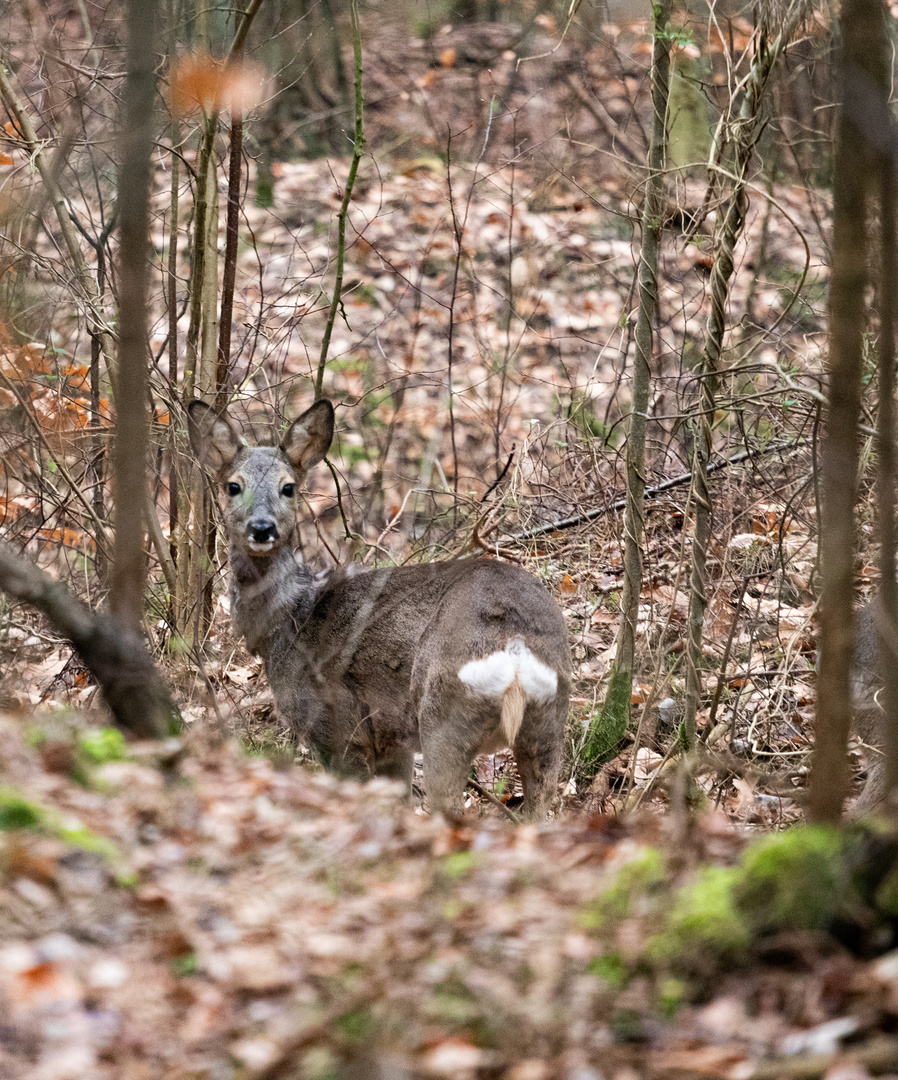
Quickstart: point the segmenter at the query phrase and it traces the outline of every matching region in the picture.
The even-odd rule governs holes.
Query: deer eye
[[[242,490],[241,484],[234,482],[229,482],[226,486],[227,494],[232,497],[237,496]]]
[[[288,498],[292,498],[294,494],[295,488],[295,483],[287,483],[282,486],[281,493],[282,495]]]

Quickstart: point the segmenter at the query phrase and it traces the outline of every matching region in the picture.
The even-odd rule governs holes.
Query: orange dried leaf
[[[578,591],[578,587],[569,574],[564,573],[560,587],[560,592],[565,595],[575,595]]]
[[[9,155],[5,153],[0,152],[0,166],[10,165],[14,165],[14,159]]]
[[[91,549],[94,547],[94,541],[84,532],[69,528],[44,528],[37,531],[41,538],[61,545],[68,548],[81,549],[86,546]]]
[[[457,53],[455,49],[451,47],[449,47],[440,54],[440,63],[443,68],[450,68],[455,65],[457,58]]]
[[[181,116],[188,115],[199,108],[208,113],[221,109],[239,109],[244,111],[253,107],[261,97],[261,78],[257,67],[245,64],[225,64],[206,55],[188,56],[178,62],[172,70],[170,82],[170,104],[174,113]]]
[[[171,107],[176,114],[183,116],[187,115],[199,108],[209,112],[216,107],[220,99],[222,66],[209,57],[200,55],[185,58],[176,65],[171,75],[170,85]]]

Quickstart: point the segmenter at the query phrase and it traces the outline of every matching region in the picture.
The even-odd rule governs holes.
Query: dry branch
[[[499,538],[496,543],[503,545],[523,542],[544,535],[578,526],[595,520],[608,514],[618,513],[627,507],[627,499],[621,499],[610,504],[599,506],[585,512],[560,519],[556,519],[539,526]],[[780,451],[788,451],[804,445],[810,441],[802,437],[788,442],[776,441],[759,450],[744,450],[729,458],[709,464],[706,471],[708,475],[757,457]],[[689,483],[694,476],[691,471],[670,478],[643,491],[644,499],[652,498],[676,487]]]
[[[13,119],[19,135],[27,146],[30,156],[40,175],[49,199],[53,206],[64,242],[75,269],[84,300],[89,313],[92,330],[104,355],[108,370],[112,370],[115,357],[114,339],[102,314],[102,298],[96,281],[88,265],[78,240],[77,231],[58,180],[56,171],[48,160],[45,151],[27,112],[19,100],[7,76],[5,66],[0,62],[0,98]]]
[[[0,589],[19,600],[35,607],[47,617],[54,629],[69,640],[96,680],[118,726],[142,737],[162,738],[168,734],[179,713],[138,632],[124,627],[112,616],[94,613],[68,592],[64,585],[50,577],[25,558],[16,554],[0,542]]]

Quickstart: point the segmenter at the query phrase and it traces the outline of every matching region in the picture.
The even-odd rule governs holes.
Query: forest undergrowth
[[[820,76],[801,58],[776,90],[781,111],[762,145],[728,302],[727,358],[712,419],[714,521],[698,747],[679,754],[693,505],[690,475],[714,221],[725,197],[701,169],[673,162],[667,182],[646,477],[648,493],[631,728],[592,777],[583,766],[584,734],[602,706],[620,612],[624,431],[630,405],[639,221],[650,110],[646,22],[622,22],[570,36],[545,12],[515,31],[505,23],[401,27],[377,9],[365,27],[366,147],[349,207],[343,290],[321,378],[339,418],[330,471],[319,466],[299,520],[304,557],[317,567],[485,555],[521,563],[551,589],[569,625],[576,678],[562,784],[548,824],[512,825],[521,792],[508,753],[477,761],[464,825],[447,825],[379,779],[363,787],[323,774],[277,719],[262,671],[230,631],[223,536],[206,530],[202,485],[188,458],[182,409],[200,121],[179,116],[182,215],[172,254],[169,134],[155,163],[151,308],[152,508],[147,637],[181,704],[184,732],[165,743],[127,743],[111,728],[72,649],[26,609],[0,599],[0,1076],[24,1080],[295,1077],[311,1080],[631,1080],[635,1077],[860,1077],[898,1073],[898,907],[892,835],[875,827],[782,830],[802,821],[813,730],[820,412],[831,208],[815,155],[829,134],[810,126]],[[15,123],[3,135],[4,333],[0,366],[1,531],[94,607],[104,602],[112,503],[105,461],[113,425],[109,380],[92,353],[84,306]],[[228,388],[248,439],[270,439],[312,400],[333,283],[336,220],[349,167],[344,141],[325,147],[305,105],[249,115]],[[111,103],[99,79],[64,159],[67,204],[84,240],[106,317],[113,318],[113,181],[103,151]],[[750,24],[734,18],[727,39],[699,24],[677,32],[679,155],[696,151],[695,81],[710,102],[749,54]],[[59,108],[29,51],[46,28],[7,12],[4,25],[30,107]],[[864,490],[857,590],[865,598],[877,585],[870,490]],[[183,610],[177,530],[209,581]],[[216,324],[203,326],[197,389],[211,398]],[[227,196],[224,140],[215,185],[223,212]],[[878,748],[851,746],[857,774]],[[877,409],[868,387],[865,425]]]
[[[380,779],[363,786],[242,752],[236,745],[192,731],[179,741],[126,744],[114,729],[87,729],[60,712],[2,719],[0,813],[0,997],[4,1004],[0,1065],[10,1078],[129,1077],[505,1077],[514,1080],[705,1076],[733,1077],[875,1075],[894,1071],[897,1061],[898,967],[889,947],[898,915],[893,837],[875,832],[802,828],[751,841],[719,810],[695,814],[573,815],[539,826],[512,826],[493,817],[454,826],[404,807],[395,784]]]

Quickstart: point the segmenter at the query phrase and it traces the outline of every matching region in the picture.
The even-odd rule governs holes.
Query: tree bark
[[[115,554],[109,589],[112,609],[125,625],[136,631],[142,622],[146,567],[145,544],[146,456],[148,441],[147,404],[147,307],[150,162],[153,145],[152,117],[155,86],[157,0],[128,0],[128,48],[124,111],[120,139],[119,201],[120,229],[119,279],[120,329],[119,359],[116,381],[116,433],[114,453],[115,487]]]
[[[841,100],[836,122],[833,190],[834,212],[833,267],[830,291],[830,369],[828,423],[821,456],[823,497],[820,536],[823,587],[820,609],[820,672],[818,682],[816,736],[810,787],[809,815],[816,822],[838,822],[848,783],[846,748],[850,717],[849,673],[854,646],[853,598],[858,457],[857,426],[860,408],[866,281],[868,184],[879,164],[865,126],[868,110],[862,101],[881,85],[877,73],[884,12],[881,0],[844,0],[841,13],[842,41],[840,61]]]
[[[886,809],[892,817],[898,815],[898,684],[893,675],[898,668],[898,585],[895,572],[896,537],[895,520],[896,507],[895,396],[895,301],[898,284],[898,243],[895,212],[896,176],[890,141],[886,153],[882,155],[882,174],[880,188],[881,249],[879,292],[880,322],[878,442],[879,464],[878,514],[879,518],[881,583],[879,600],[883,623],[880,627],[880,658],[883,680],[882,704],[885,716]]]
[[[337,221],[338,233],[335,280],[327,318],[324,329],[315,384],[315,399],[321,398],[323,382],[331,336],[341,302],[345,257],[346,224],[350,202],[359,166],[364,149],[364,110],[362,44],[358,0],[350,0],[350,8],[354,61],[354,89],[355,125],[352,158]]]
[[[642,541],[644,532],[645,446],[654,339],[653,330],[657,305],[658,265],[661,244],[670,70],[670,37],[667,29],[671,11],[671,0],[662,0],[654,6],[654,43],[652,89],[654,119],[648,159],[648,172],[641,222],[642,230],[638,280],[639,305],[636,328],[631,410],[627,438],[627,490],[624,520],[624,581],[616,652],[603,708],[591,724],[583,756],[588,773],[621,741],[629,723],[635,655],[635,636],[642,581]]]

